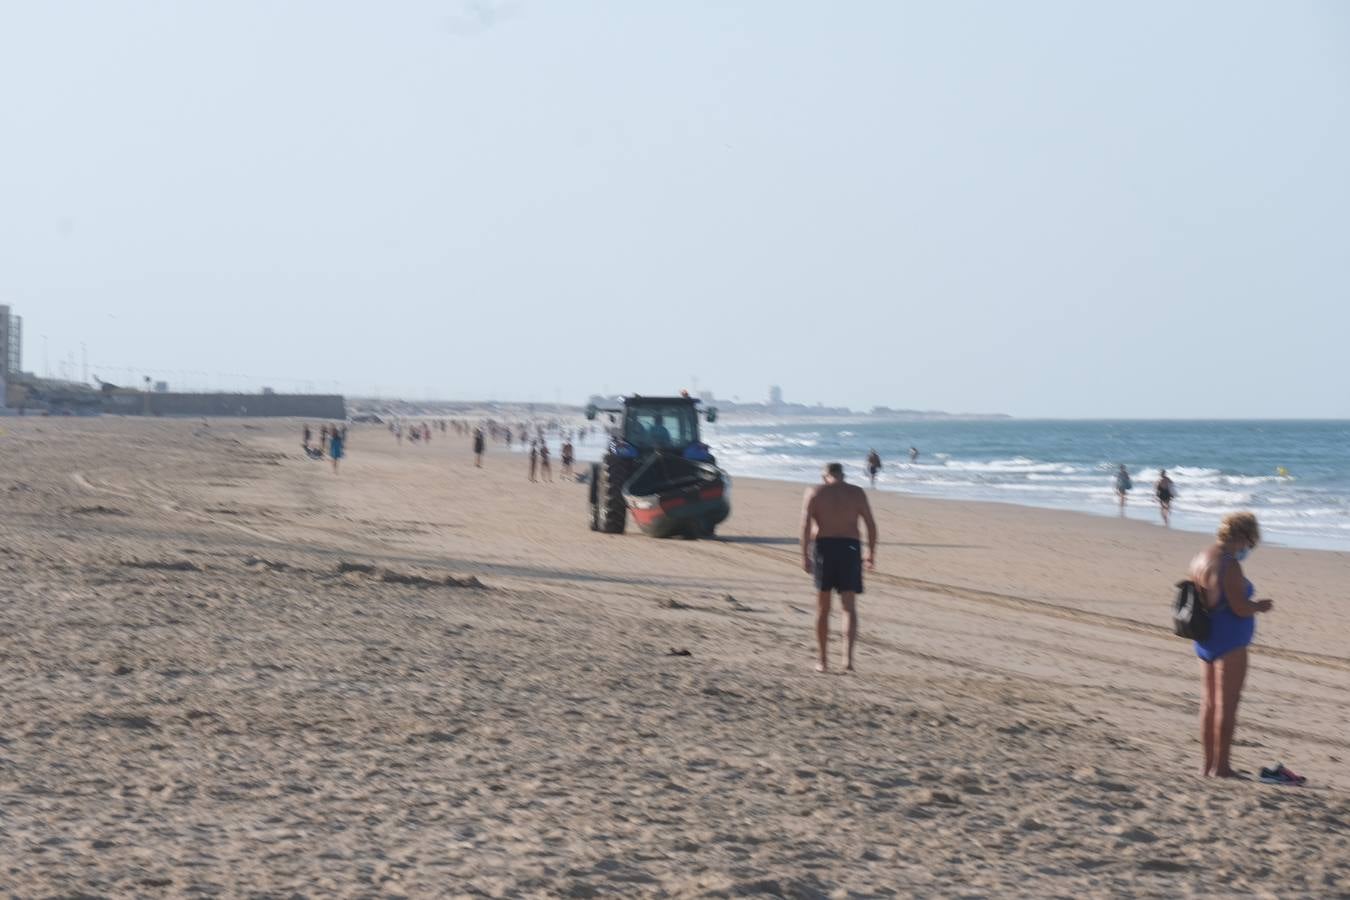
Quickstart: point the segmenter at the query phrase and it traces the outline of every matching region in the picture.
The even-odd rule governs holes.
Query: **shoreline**
[[[1184,527],[1178,524],[1178,514],[1175,509],[1172,515],[1173,523],[1170,528],[1163,526],[1156,516],[1156,507],[1149,508],[1155,514],[1153,518],[1126,514],[1124,518],[1111,513],[1099,513],[1067,507],[1021,503],[1011,500],[981,499],[937,496],[881,486],[874,489],[865,485],[857,485],[866,488],[870,497],[879,492],[926,504],[951,504],[974,507],[1008,508],[1067,517],[1065,524],[1071,519],[1108,522],[1156,529],[1161,532],[1188,536],[1213,537],[1217,522],[1209,527]],[[1350,563],[1350,549],[1289,543],[1268,537],[1263,529],[1261,548],[1332,555]],[[734,476],[734,484],[751,481],[798,487],[809,487],[815,482],[753,476]]]
[[[1217,516],[1210,521],[1198,521],[1211,514],[1189,512],[1173,507],[1171,528],[1161,525],[1157,504],[1140,502],[1150,496],[1146,490],[1135,489],[1139,499],[1127,504],[1127,514],[1122,518],[1114,512],[1114,499],[1103,503],[1111,512],[1056,505],[1042,505],[1003,499],[942,496],[914,491],[881,483],[874,488],[850,477],[849,482],[864,487],[872,497],[876,492],[917,501],[995,506],[1079,516],[1094,520],[1121,521],[1156,527],[1163,532],[1175,532],[1188,535],[1212,535],[1218,524]],[[1305,539],[1277,530],[1272,533],[1263,526],[1262,543],[1264,547],[1337,554],[1350,560],[1350,535],[1340,544],[1320,536],[1309,536]],[[733,486],[747,480],[805,487],[817,483],[809,478],[794,479],[740,474],[727,469]],[[576,463],[589,464],[598,461],[595,444],[585,444],[576,448]],[[528,448],[513,445],[509,452],[514,455],[526,452]],[[550,445],[556,458],[557,436],[550,436]],[[491,444],[500,453],[503,448],[498,444]],[[860,467],[846,467],[846,472]],[[1104,488],[1102,493],[1109,494],[1109,488]],[[1147,510],[1147,514],[1140,514],[1138,510]]]

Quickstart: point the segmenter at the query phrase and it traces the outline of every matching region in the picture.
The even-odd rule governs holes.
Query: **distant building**
[[[769,405],[773,407],[783,406],[783,393],[780,386],[775,385],[770,387],[769,392]]]
[[[22,318],[12,314],[11,309],[8,305],[0,305],[0,377],[16,376],[22,373]]]
[[[169,384],[165,381],[156,381],[154,384],[154,393],[169,393]]]

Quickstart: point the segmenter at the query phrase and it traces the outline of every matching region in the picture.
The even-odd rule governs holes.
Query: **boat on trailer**
[[[645,534],[657,537],[684,535],[692,537],[712,537],[717,526],[730,515],[729,476],[712,462],[689,459],[675,453],[655,453],[647,458],[623,485],[623,495],[634,521]]]

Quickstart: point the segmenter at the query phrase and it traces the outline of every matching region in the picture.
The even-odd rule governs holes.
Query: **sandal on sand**
[[[1260,774],[1260,781],[1264,783],[1284,785],[1299,786],[1306,783],[1306,777],[1299,775],[1278,762],[1275,766],[1261,769]]]

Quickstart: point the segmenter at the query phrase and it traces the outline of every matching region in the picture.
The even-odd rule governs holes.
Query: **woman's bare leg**
[[[1220,777],[1233,777],[1236,773],[1231,769],[1230,760],[1231,747],[1237,719],[1237,709],[1247,670],[1248,657],[1247,648],[1241,647],[1228,653],[1214,663],[1220,703],[1215,725],[1215,749],[1214,774]]]
[[[1203,754],[1203,764],[1202,775],[1208,776],[1213,773],[1216,746],[1215,715],[1218,702],[1216,677],[1214,664],[1200,660],[1202,672],[1202,697],[1200,719]]]

